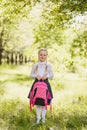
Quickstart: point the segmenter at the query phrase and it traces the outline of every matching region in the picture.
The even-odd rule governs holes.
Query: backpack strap
[[[30,111],[32,111],[32,107],[34,106],[33,101],[33,95],[34,93],[33,88],[30,94]]]
[[[52,104],[50,104],[50,111],[52,114]]]

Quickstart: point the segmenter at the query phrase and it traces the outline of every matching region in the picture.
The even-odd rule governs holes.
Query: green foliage
[[[77,38],[73,40],[73,42],[70,49],[71,55],[73,57],[79,56],[83,57],[87,57],[87,42],[86,44],[87,38],[87,31],[84,31],[83,34],[79,34]]]
[[[0,8],[1,12],[0,13],[0,34],[3,30],[3,37],[0,36],[0,37],[2,40],[3,49],[8,50],[12,50],[12,51],[14,50],[14,46],[15,46],[12,40],[13,39],[15,39],[12,37],[10,37],[14,35],[13,33],[13,31],[14,33],[17,28],[18,24],[21,20],[21,18],[22,20],[25,16],[26,18],[31,8],[31,4],[30,6],[29,1],[25,0],[26,1],[16,1],[10,0],[12,1],[3,0],[5,1],[1,1]],[[9,41],[11,42],[10,47],[9,45]],[[13,43],[13,47],[12,48],[12,43]],[[17,42],[16,45],[17,47]],[[16,36],[15,38],[16,39]]]
[[[15,23],[21,13],[23,18],[23,14],[24,16],[27,12],[27,8],[26,5],[27,7],[28,1],[24,0],[26,1],[16,1],[10,0],[12,1],[7,0],[9,1],[5,1],[1,2],[1,7],[2,11],[1,14],[0,14],[3,21],[2,20],[3,24],[4,24],[8,23],[6,24]],[[29,7],[28,10],[29,12]],[[25,9],[26,6],[26,10]]]
[[[60,13],[62,11],[66,12],[70,11],[71,12],[75,12],[73,11],[83,13],[86,11],[87,3],[85,0],[73,0],[75,1],[71,0],[66,0],[68,1],[64,0],[60,1],[62,0],[51,0],[53,3],[58,4],[58,2],[61,6],[60,7]]]
[[[47,2],[42,5],[43,6],[41,16],[40,21],[38,21],[37,25],[38,25],[35,29],[35,43],[39,43],[39,47],[43,46],[44,47],[49,47],[47,48],[51,47],[51,45],[56,43],[60,45],[63,44],[63,37],[64,39],[63,35],[64,25],[71,17],[71,13],[70,15],[66,13],[66,16],[64,12],[60,12],[60,6],[59,4],[55,4],[50,2]]]
[[[75,18],[75,20],[82,14],[85,18],[86,16],[86,5],[87,7],[86,1],[82,0],[74,0],[76,1],[68,0],[52,0],[48,1],[48,0],[43,1],[37,0],[9,0],[3,0],[5,1],[0,1],[1,2],[0,7],[0,18],[1,16],[0,23],[0,34],[2,33],[3,31],[3,36],[0,35],[0,37],[0,38],[2,42],[1,44],[4,50],[11,51],[20,51],[25,54],[31,56],[33,61],[36,61],[35,57],[37,49],[42,47],[46,47],[46,48],[51,50],[53,56],[49,58],[51,62],[55,64],[55,70],[60,70],[64,69],[65,71],[68,70],[75,72],[78,67],[78,65],[80,61],[76,64],[76,62],[74,61],[78,60],[73,58],[75,57],[81,59],[86,56],[87,49],[86,44],[86,30],[85,26],[81,25],[80,31],[76,29],[78,35],[79,36],[75,37],[72,36],[76,34],[75,33],[72,28],[70,28],[74,23],[78,25],[79,24],[72,20]],[[62,48],[66,51],[67,55],[63,56],[56,56],[59,55],[59,47],[62,50]],[[82,35],[82,30],[85,30]],[[64,52],[62,51],[60,53],[62,54]],[[82,64],[85,64],[83,60]],[[58,69],[57,65],[58,63],[59,67]],[[61,67],[63,64],[64,68]],[[56,51],[55,53],[52,51]],[[54,59],[55,61],[52,60]]]

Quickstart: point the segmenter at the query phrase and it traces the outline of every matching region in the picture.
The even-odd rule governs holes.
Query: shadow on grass
[[[21,84],[25,84],[27,82],[31,82],[32,80],[29,76],[22,74],[11,74],[4,73],[0,74],[1,77],[2,75],[2,78],[0,82],[1,83],[3,84],[9,82],[13,82]]]

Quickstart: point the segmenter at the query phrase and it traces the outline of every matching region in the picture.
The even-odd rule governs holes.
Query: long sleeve
[[[36,67],[36,64],[34,64],[31,70],[30,75],[31,78],[36,78],[37,75],[35,71]]]
[[[46,66],[47,66],[47,70],[46,74],[47,78],[51,79],[52,77],[53,79],[53,72],[50,64],[45,62],[40,62],[38,63],[33,65],[32,69],[31,70],[30,77],[32,78],[36,78],[38,74],[39,75],[42,76],[40,77],[44,76],[46,70]],[[36,70],[36,68],[37,68],[37,69]]]
[[[51,79],[51,77],[52,79],[54,75],[53,74],[52,68],[50,64],[48,64],[48,69],[47,78]]]

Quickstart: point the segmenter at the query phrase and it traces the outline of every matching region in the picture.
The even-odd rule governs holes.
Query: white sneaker
[[[36,124],[39,124],[40,122],[40,120],[38,118]]]
[[[45,119],[42,119],[42,122],[45,123]]]

